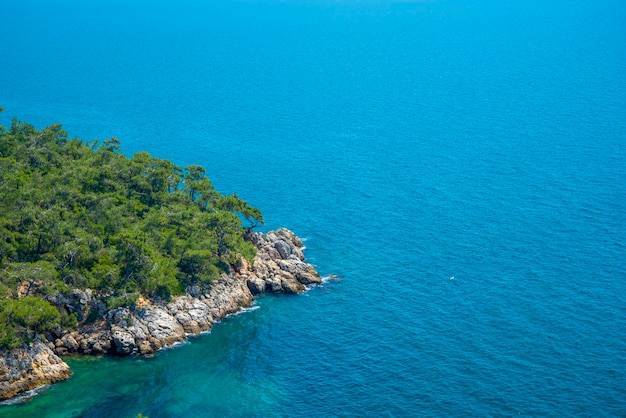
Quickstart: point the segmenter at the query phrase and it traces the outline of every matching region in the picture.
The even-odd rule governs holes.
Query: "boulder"
[[[273,277],[266,280],[266,290],[267,290],[273,293],[280,293],[284,291],[282,287],[282,282],[280,278],[281,277]]]
[[[305,289],[304,285],[303,285],[293,278],[294,279],[288,279],[283,277],[281,280],[281,285],[284,292],[290,294],[295,294],[302,293]]]
[[[61,338],[61,342],[64,347],[70,352],[74,352],[75,351],[79,348],[79,344],[71,334],[66,334],[65,336]]]
[[[263,293],[265,290],[266,284],[264,280],[256,276],[252,276],[254,277],[249,278],[246,283],[248,288],[252,294],[256,296],[257,295]]]
[[[268,236],[273,235],[277,237],[281,238],[295,246],[301,247],[303,246],[301,240],[291,231],[285,228],[281,228],[277,230],[269,233],[268,232]]]
[[[152,345],[149,340],[143,340],[139,342],[138,343],[137,348],[137,352],[141,355],[143,355],[151,353],[154,351]]]
[[[80,345],[79,352],[86,354],[93,354],[95,355],[107,353],[113,348],[113,338],[110,331],[110,325],[104,320],[100,319],[94,323],[83,327],[80,331],[80,335],[82,338],[79,343]]]
[[[274,243],[274,247],[278,252],[281,255],[279,256],[283,259],[288,259],[292,252],[292,247],[283,240],[279,240]]]
[[[111,333],[117,354],[124,355],[132,354],[135,349],[135,339],[133,335],[123,328],[117,325],[111,325]]]
[[[180,312],[182,313],[177,314],[175,318],[180,323],[183,328],[185,333],[190,334],[196,334],[201,332],[200,328],[197,321],[193,320],[190,314],[185,312]]]
[[[306,264],[305,269],[296,272],[296,277],[299,282],[305,285],[314,284],[318,284],[322,282],[322,280],[319,274],[310,264]]]
[[[156,308],[154,309],[144,309],[139,312],[138,315],[147,326],[148,331],[151,336],[156,339],[159,340],[162,346],[169,346],[177,342],[181,342],[185,340],[185,333],[184,329],[174,316],[171,315],[162,308]]]
[[[0,350],[0,400],[4,400],[12,397],[21,392],[33,389],[42,385],[57,382],[66,379],[71,375],[71,371],[68,365],[61,360],[47,345],[40,341],[35,341],[29,346],[18,348],[11,350]]]
[[[315,269],[311,265],[297,259],[290,259],[286,260],[282,260],[276,261],[282,272],[288,272],[293,275],[301,283],[305,285],[317,283],[321,283],[321,278]]]

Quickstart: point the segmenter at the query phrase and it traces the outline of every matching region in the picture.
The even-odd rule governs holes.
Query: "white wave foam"
[[[46,390],[50,386],[49,384],[45,384],[34,389],[23,392],[10,399],[6,400],[0,402],[0,405],[13,405],[25,403],[29,401],[37,395]]]
[[[190,344],[190,341],[186,339],[183,341],[179,341],[175,342],[171,345],[162,347],[159,351],[162,350],[167,350],[177,348],[177,347],[185,345]]]
[[[201,331],[198,333],[185,333],[186,338],[192,337],[190,338],[196,337],[202,335],[211,333],[212,328],[212,324],[208,329]]]
[[[325,283],[338,281],[342,280],[342,277],[338,275],[333,274],[329,274],[331,275],[321,277],[322,283]]]
[[[234,313],[227,315],[227,317],[230,316],[237,316],[243,314],[247,312],[254,311],[260,308],[260,306],[253,304],[252,306],[246,307],[241,308],[240,310]]]

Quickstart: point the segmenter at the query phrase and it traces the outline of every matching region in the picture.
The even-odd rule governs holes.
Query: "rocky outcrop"
[[[293,293],[300,293],[305,290],[305,286],[321,282],[321,278],[312,265],[306,263],[302,251],[304,247],[301,240],[286,228],[264,234],[254,234],[249,237],[256,245],[258,249],[257,255],[252,266],[247,266],[243,273],[248,287],[253,294],[263,293],[263,291]]]
[[[251,304],[255,296],[266,292],[294,294],[303,292],[307,285],[321,282],[320,276],[311,265],[305,262],[302,241],[286,228],[264,234],[250,232],[247,237],[257,246],[257,254],[252,265],[245,261],[229,274],[224,274],[204,292],[197,288],[189,289],[189,294],[178,297],[168,304],[159,303],[143,300],[133,309],[125,307],[108,311],[102,321],[88,328],[58,336],[50,347],[60,354],[78,353],[83,354],[98,354],[111,353],[120,355],[139,354],[148,354],[186,339],[186,334],[195,334],[208,330],[217,321]],[[91,312],[102,312],[102,303],[93,298],[90,291],[73,291],[70,297],[58,296],[56,302],[71,313],[76,312],[81,319]]]
[[[30,346],[18,348],[2,352],[0,358],[0,400],[4,400],[14,396],[21,392],[30,390],[45,384],[57,382],[65,379],[71,375],[70,367],[60,359],[50,348],[40,341],[35,341]]]
[[[5,353],[5,362],[0,365],[0,384],[4,385],[8,397],[41,384],[57,381],[69,376],[69,367],[54,355],[81,354],[93,355],[102,354],[128,355],[135,354],[148,354],[186,339],[186,335],[199,333],[210,329],[215,322],[251,304],[256,296],[265,292],[294,294],[303,292],[308,285],[322,282],[320,276],[311,265],[306,263],[302,251],[304,247],[300,239],[286,228],[264,234],[249,232],[247,238],[257,246],[257,254],[252,265],[245,261],[229,274],[224,274],[205,291],[195,288],[188,289],[188,294],[175,298],[168,304],[140,299],[133,308],[123,307],[106,311],[106,305],[95,297],[90,290],[74,290],[68,295],[56,294],[47,300],[70,313],[75,313],[80,321],[89,316],[97,317],[95,321],[73,332],[63,331],[59,335],[47,334],[48,346],[38,342],[33,348],[41,357],[45,352],[56,367],[31,367],[27,364],[45,364],[40,361],[22,364],[11,360],[9,353]],[[19,372],[25,377],[27,384],[18,379],[3,379]],[[60,369],[67,370],[66,374],[61,373]]]

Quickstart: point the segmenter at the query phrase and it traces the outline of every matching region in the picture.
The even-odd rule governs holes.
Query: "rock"
[[[76,351],[79,347],[79,344],[71,334],[66,334],[61,340],[62,346],[64,347],[70,352]]]
[[[144,321],[151,336],[159,340],[162,346],[169,346],[175,343],[184,341],[185,337],[185,332],[183,328],[176,318],[160,308],[154,309],[145,309],[139,312],[139,317]]]
[[[80,290],[76,289],[72,290],[71,295],[72,299],[76,300],[79,304],[84,305],[86,305],[91,299],[91,293],[92,293],[91,289],[88,289],[84,292]]]
[[[131,313],[129,308],[122,307],[115,309],[111,310],[107,313],[106,318],[107,322],[111,324],[122,324],[123,321],[125,326],[127,326],[129,321],[131,317]]]
[[[21,392],[33,389],[45,384],[57,382],[68,378],[71,374],[69,366],[65,363],[45,344],[40,341],[35,341],[30,346],[18,348],[11,350],[0,350],[0,400],[4,400],[12,397]]]
[[[281,229],[267,234],[248,232],[245,236],[257,246],[257,254],[252,264],[243,260],[231,274],[222,274],[209,288],[189,287],[187,295],[174,298],[169,304],[159,300],[148,300],[140,297],[133,308],[123,307],[107,311],[105,302],[90,290],[74,290],[68,296],[58,292],[46,299],[70,314],[76,311],[79,321],[97,314],[96,319],[82,325],[79,331],[69,333],[61,329],[50,334],[49,339],[55,343],[33,345],[29,355],[16,350],[17,358],[4,352],[4,357],[0,357],[0,396],[9,397],[42,384],[60,380],[70,375],[69,367],[56,356],[52,350],[59,354],[75,353],[94,354],[114,353],[119,355],[146,354],[185,340],[187,334],[196,334],[210,328],[214,322],[251,304],[255,296],[267,291],[278,293],[302,293],[306,285],[321,282],[319,275],[311,265],[304,262],[302,241],[289,230]],[[35,359],[35,355],[45,356],[44,360]],[[32,384],[18,383],[32,380]]]
[[[312,265],[305,263],[302,251],[304,247],[301,240],[290,231],[286,229],[281,229],[265,234],[250,234],[250,240],[257,245],[258,251],[247,282],[248,287],[253,294],[257,295],[261,287],[258,279],[265,281],[265,290],[277,293],[281,292],[290,293],[294,292],[299,293],[305,290],[304,286],[292,284],[290,275],[283,284],[284,275],[279,271],[287,272],[294,276],[296,281],[303,285],[321,283],[321,278]]]
[[[281,293],[284,291],[282,287],[282,282],[280,278],[281,277],[273,277],[267,280],[266,281],[266,286],[268,287],[265,289],[274,293]]]
[[[103,320],[99,320],[88,326],[83,327],[80,331],[82,338],[80,342],[80,350],[85,354],[94,354],[94,355],[107,353],[112,350],[114,342],[110,330],[110,324]]]
[[[277,277],[280,277],[281,286],[284,293],[295,294],[303,292],[305,289],[304,285],[303,285],[297,281],[295,275],[287,271],[282,270],[278,272]]]
[[[321,278],[318,274],[314,274],[306,272],[302,272],[304,273],[298,273],[296,277],[298,281],[304,285],[313,284],[318,284],[322,282]]]
[[[215,282],[211,286],[205,297],[201,302],[207,305],[213,322],[223,318],[227,315],[237,312],[243,307],[249,306],[253,302],[253,297],[244,280],[239,273],[237,276],[233,277],[227,275],[223,275]]]
[[[203,331],[197,321],[191,320],[188,321],[183,324],[183,328],[186,334],[197,334]]]
[[[285,228],[282,228],[274,232],[274,235],[280,238],[289,243],[292,247],[299,248],[303,248],[304,246],[301,240],[291,231]]]
[[[281,285],[283,289],[284,292],[290,294],[295,294],[302,293],[305,289],[304,285],[303,285],[294,279],[290,279],[282,278],[281,281]]]
[[[90,346],[91,352],[92,353],[96,354],[100,354],[105,352],[107,351],[98,340]]]
[[[254,276],[250,278],[249,278],[246,283],[248,288],[253,295],[255,295],[255,296],[264,292],[266,286],[265,281],[258,277]]]
[[[321,283],[321,278],[319,275],[311,265],[303,262],[298,259],[290,259],[286,260],[282,260],[276,261],[281,270],[288,272],[294,275],[299,282],[305,285],[317,283]]]
[[[133,316],[132,322],[126,329],[134,335],[137,342],[148,339],[150,335],[150,331],[147,323],[137,316]]]
[[[191,286],[187,289],[187,293],[191,296],[195,298],[201,297],[202,291],[199,286]]]
[[[274,243],[274,247],[278,252],[280,255],[282,259],[287,259],[291,254],[291,246],[289,246],[286,242],[282,240],[279,240]]]
[[[204,303],[198,300],[193,302],[192,308],[188,312],[192,322],[197,324],[197,331],[193,332],[196,334],[200,332],[204,331],[208,329],[212,326],[213,322],[209,307]]]
[[[63,310],[69,313],[75,313],[79,321],[81,321],[88,316],[91,311],[98,312],[102,302],[99,300],[93,297],[93,291],[90,289],[81,290],[77,289],[73,289],[68,296],[67,294],[64,295],[57,291],[55,294],[47,296],[44,299]]]
[[[111,328],[111,332],[113,340],[117,354],[126,355],[131,354],[135,349],[135,340],[134,336],[123,328],[114,324]]]
[[[94,306],[96,311],[100,316],[104,316],[104,315],[106,312],[107,306],[106,308],[106,303],[103,301],[98,301]]]
[[[175,318],[180,323],[184,330],[185,334],[196,334],[202,331],[197,321],[193,320],[190,314],[185,312],[180,312],[182,313],[177,314]]]
[[[154,352],[162,348],[163,346],[160,340],[157,339],[153,337],[152,337],[148,339],[150,340],[149,341]]]
[[[138,353],[143,355],[144,354],[148,354],[153,352],[154,351],[152,347],[152,345],[149,340],[144,340],[139,342],[138,347]]]
[[[296,277],[299,282],[305,285],[312,284],[318,284],[322,282],[322,280],[319,274],[310,264],[306,264],[304,269],[296,272]]]

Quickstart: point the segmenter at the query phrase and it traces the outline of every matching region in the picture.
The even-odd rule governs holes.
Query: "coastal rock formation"
[[[33,389],[37,387],[45,384],[57,382],[65,379],[71,375],[70,367],[60,359],[50,348],[40,341],[35,341],[30,346],[18,348],[12,350],[4,351],[0,357],[0,400],[4,400],[12,397],[21,392]]]
[[[90,316],[96,316],[96,320],[74,332],[61,331],[59,335],[47,334],[48,345],[36,341],[30,349],[18,349],[4,353],[4,362],[0,364],[0,396],[9,397],[42,384],[62,380],[70,375],[69,367],[55,355],[80,354],[92,355],[105,354],[127,355],[152,353],[160,349],[185,340],[187,334],[196,334],[210,329],[215,322],[251,304],[256,296],[265,292],[297,294],[304,291],[307,285],[321,283],[321,278],[312,265],[305,263],[302,241],[286,228],[264,234],[249,232],[246,237],[257,246],[257,254],[252,265],[244,260],[228,274],[223,274],[203,292],[198,288],[188,289],[188,294],[175,298],[169,303],[140,299],[133,308],[122,307],[106,311],[106,305],[95,297],[91,290],[74,290],[68,295],[55,294],[49,301],[69,313],[75,313],[80,321]]]
[[[254,234],[249,237],[256,244],[258,251],[253,266],[247,266],[247,282],[250,289],[260,293],[263,286],[262,282],[265,282],[265,291],[292,293],[299,293],[305,290],[304,286],[321,282],[321,278],[312,265],[306,263],[302,250],[304,247],[301,240],[286,228],[264,234]]]
[[[265,292],[294,294],[303,292],[309,284],[321,283],[321,278],[312,266],[304,261],[303,245],[300,239],[287,229],[281,229],[266,234],[250,233],[246,237],[257,245],[257,255],[251,265],[244,260],[229,274],[223,274],[203,293],[198,288],[190,289],[189,294],[177,297],[167,304],[142,300],[133,310],[127,307],[110,310],[98,324],[58,337],[51,347],[59,354],[79,353],[84,354],[98,354],[111,353],[119,355],[146,354],[185,340],[187,334],[196,334],[210,329],[214,323],[252,303],[254,297]],[[80,318],[86,316],[86,311],[100,311],[98,301],[92,298],[91,292],[72,291],[71,297],[59,300],[69,312],[78,312]]]

